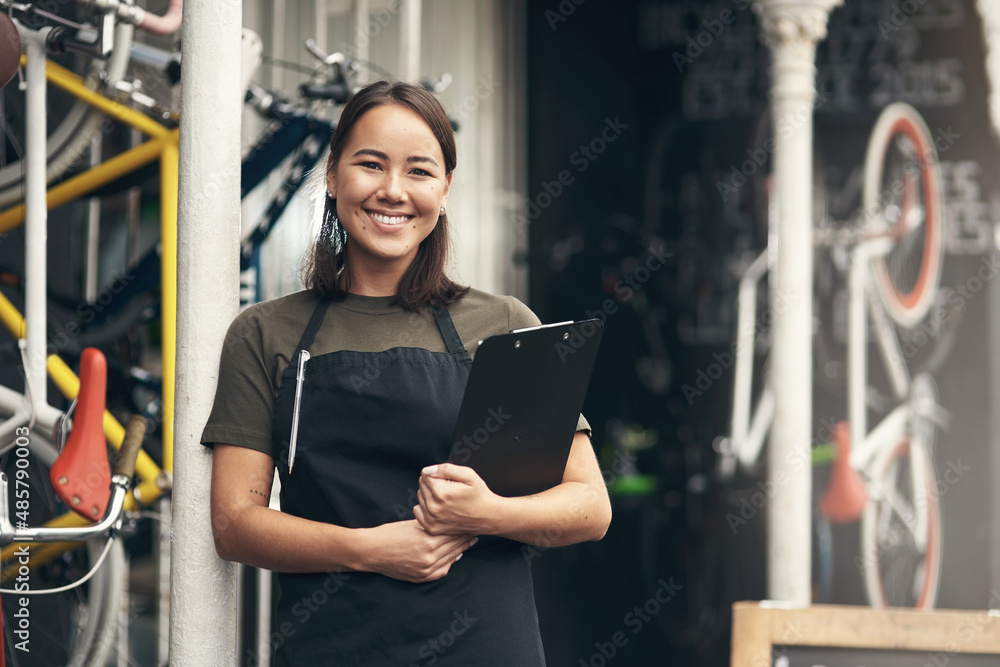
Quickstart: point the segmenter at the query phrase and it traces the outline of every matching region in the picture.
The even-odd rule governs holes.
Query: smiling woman
[[[515,298],[496,296],[454,283],[445,274],[448,245],[447,200],[456,163],[455,135],[437,99],[416,85],[379,82],[357,93],[347,104],[331,143],[324,224],[306,262],[305,291],[250,307],[233,322],[223,348],[216,399],[201,441],[214,449],[212,493],[213,532],[220,557],[278,571],[281,588],[277,622],[285,639],[276,648],[277,664],[413,665],[544,666],[529,564],[521,543],[555,546],[602,538],[612,515],[606,488],[581,415],[561,484],[531,497],[497,497],[471,468],[446,463],[476,344],[485,337],[539,324],[534,314]],[[269,494],[276,469],[281,479],[281,512],[268,509]]]

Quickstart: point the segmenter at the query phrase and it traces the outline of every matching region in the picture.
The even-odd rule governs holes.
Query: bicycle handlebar
[[[248,86],[244,101],[264,117],[276,120],[281,120],[295,114],[298,110],[281,95],[269,91],[256,84],[252,83]]]
[[[112,476],[121,476],[130,482],[134,474],[135,462],[142,445],[147,425],[146,419],[139,415],[133,415],[125,426],[125,437],[118,454]]]
[[[111,498],[103,517],[99,522],[83,527],[27,527],[19,519],[17,528],[11,523],[9,511],[8,479],[6,473],[0,472],[0,547],[15,542],[45,542],[82,541],[115,533],[120,527],[124,512],[125,501],[132,479],[137,454],[142,442],[146,427],[146,420],[140,416],[133,416],[126,425],[126,433],[111,482]]]
[[[166,13],[162,16],[158,16],[136,5],[118,0],[76,0],[77,3],[93,7],[99,11],[113,14],[120,20],[133,25],[149,33],[160,35],[169,35],[175,32],[181,27],[182,17],[182,0],[170,0]]]
[[[135,4],[121,0],[75,0],[77,4],[84,5],[95,11],[94,26],[76,23],[51,12],[39,8],[30,2],[18,4],[10,0],[0,0],[0,7],[15,10],[29,19],[28,26],[34,25],[38,22],[54,26],[46,36],[46,47],[51,53],[68,52],[104,59],[109,57],[114,43],[113,32],[116,21],[132,25],[151,34],[166,36],[174,33],[182,26],[182,0],[171,0],[167,12],[162,16],[153,14]],[[31,30],[24,24],[20,28]]]
[[[344,82],[337,81],[321,84],[317,84],[305,83],[299,86],[299,91],[302,96],[307,99],[313,99],[330,100],[340,104],[345,104],[351,93],[350,87]]]

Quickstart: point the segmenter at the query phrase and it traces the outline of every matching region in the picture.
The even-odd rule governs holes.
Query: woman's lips
[[[365,212],[372,221],[384,227],[399,227],[404,225],[414,216],[403,214],[396,214],[366,210]]]

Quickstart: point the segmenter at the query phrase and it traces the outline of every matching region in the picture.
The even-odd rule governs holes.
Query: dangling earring
[[[340,221],[336,211],[336,201],[327,190],[327,197],[324,208],[323,222],[321,232],[321,238],[326,239],[332,246],[335,254],[340,254],[347,240],[346,231]]]
[[[331,216],[332,232],[332,236],[335,246],[336,253],[342,253],[347,241],[347,237],[346,230],[341,223],[335,209],[334,209]]]

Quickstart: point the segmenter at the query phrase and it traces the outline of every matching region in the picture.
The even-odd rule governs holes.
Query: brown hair
[[[407,83],[379,81],[353,94],[345,106],[330,143],[329,170],[338,162],[353,127],[367,111],[385,104],[397,104],[415,112],[427,123],[438,141],[444,158],[446,175],[455,169],[457,155],[454,134],[447,116],[437,98],[419,86]],[[445,306],[464,295],[469,289],[453,282],[445,274],[449,246],[448,217],[442,212],[434,229],[419,246],[417,256],[401,278],[397,289],[396,302],[406,310],[415,311],[426,305]],[[345,271],[347,236],[336,217],[336,200],[327,194],[321,231],[306,260],[303,275],[305,285],[317,298],[339,300],[345,299],[350,287],[349,274]]]

